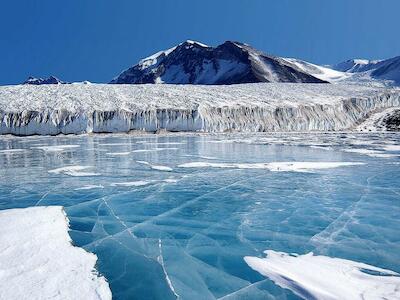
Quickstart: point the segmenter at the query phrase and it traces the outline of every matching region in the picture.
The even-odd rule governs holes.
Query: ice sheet
[[[287,253],[298,252],[327,257],[339,257],[394,271],[400,274],[399,207],[400,184],[398,151],[386,151],[383,147],[400,145],[400,135],[395,133],[315,133],[279,133],[243,134],[129,134],[13,137],[4,135],[0,140],[0,149],[27,149],[17,155],[0,154],[0,209],[46,205],[63,205],[70,220],[70,235],[76,245],[96,254],[98,258],[97,269],[109,282],[115,299],[131,299],[147,297],[155,299],[176,299],[177,294],[182,299],[298,299],[290,290],[282,288],[247,265],[243,256],[262,257],[264,248]],[[63,173],[55,174],[47,171],[71,166],[92,167],[71,172],[101,174],[97,176],[70,176]],[[171,143],[176,144],[178,150],[135,152],[126,156],[110,156],[105,153],[152,149]],[[43,146],[80,145],[70,151],[52,153],[29,149],[36,146]],[[342,151],[355,148],[381,151],[375,154],[396,155],[384,158]],[[217,167],[181,168],[177,166],[196,162],[216,163]],[[171,167],[172,172],[153,169],[148,165]],[[341,162],[354,164],[337,167]]]

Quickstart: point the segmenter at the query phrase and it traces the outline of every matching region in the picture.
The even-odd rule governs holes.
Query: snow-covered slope
[[[386,81],[390,82],[395,85],[400,85],[400,56],[384,60],[376,60],[372,61],[359,59],[354,59],[343,62],[336,65],[331,68],[338,71],[345,72],[349,74],[353,73],[353,81],[358,79],[363,79],[364,82],[366,77],[367,78]]]
[[[43,79],[44,78],[39,78],[31,77],[30,75],[26,81],[21,84],[35,85],[54,84],[66,84],[66,82],[64,82],[57,78],[53,76]]]
[[[332,69],[343,72],[347,72],[352,73],[369,71],[370,70],[376,68],[376,64],[380,62],[380,60],[376,60],[356,59],[351,59],[349,60],[348,60],[332,66]]]
[[[216,47],[210,47],[201,43],[188,40],[170,49],[158,52],[142,60],[136,65],[124,71],[111,82],[118,84],[161,83],[186,84],[232,84],[262,82],[289,82],[320,83],[325,81],[313,76],[289,61],[281,58],[265,54],[245,44],[228,41]]]
[[[350,77],[351,75],[344,72],[331,69],[330,68],[321,66],[307,62],[302,60],[291,58],[283,58],[287,61],[295,65],[300,69],[306,73],[310,74],[315,77],[321,79],[321,80],[333,83],[344,80]]]
[[[13,134],[22,135],[97,132],[127,132],[131,130],[143,130],[153,132],[160,130],[177,131],[196,131],[209,132],[242,131],[252,132],[261,131],[285,131],[338,130],[351,129],[376,112],[388,107],[398,107],[400,103],[400,89],[351,85],[268,83],[253,84],[201,86],[197,85],[106,85],[99,84],[81,85],[49,85],[33,86],[25,85],[0,87],[0,134]]]
[[[86,299],[90,300],[111,299],[111,292],[105,278],[96,275],[94,267],[97,260],[97,256],[80,248],[72,246],[70,237],[68,233],[68,221],[62,207],[54,206],[52,207],[33,207],[21,209],[12,209],[0,211],[0,299],[27,299],[31,300],[48,299]]]

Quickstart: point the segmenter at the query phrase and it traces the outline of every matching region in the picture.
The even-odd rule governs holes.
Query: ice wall
[[[122,105],[109,109],[104,109],[97,107],[73,109],[46,106],[42,109],[31,110],[25,107],[20,110],[0,108],[0,134],[31,135],[37,134],[44,135],[67,134],[119,132],[128,132],[132,130],[155,132],[160,130],[175,131],[221,132],[232,131],[250,132],[271,131],[327,131],[350,130],[376,112],[386,108],[400,106],[400,92],[396,90],[386,90],[379,93],[371,93],[371,97],[354,97],[342,98],[331,102],[326,100],[318,102],[318,95],[315,95],[313,101],[306,101],[311,96],[304,97],[299,93],[297,103],[275,101],[272,106],[268,101],[258,101],[240,103],[238,100],[231,105],[226,101],[221,103],[208,101],[192,103],[186,107],[178,104],[179,109],[174,107],[173,103],[166,108],[162,108],[155,106],[139,106],[126,108]],[[181,99],[180,103],[184,103],[186,99]]]

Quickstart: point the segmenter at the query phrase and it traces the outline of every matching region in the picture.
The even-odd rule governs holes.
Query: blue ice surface
[[[303,254],[312,251],[317,254],[345,258],[400,272],[400,152],[383,150],[384,145],[400,145],[400,134],[335,134],[216,135],[103,135],[36,137],[0,137],[0,209],[5,209],[38,205],[63,205],[70,220],[70,234],[75,244],[98,255],[97,269],[109,280],[114,299],[282,299],[298,299],[292,292],[281,288],[248,267],[243,260],[243,256],[262,256],[265,249]],[[264,169],[178,168],[179,164],[196,161],[226,163],[278,162],[283,161],[313,161],[362,162],[366,164],[305,172],[274,172]],[[77,176],[47,171],[71,165],[78,165],[92,167],[79,172],[91,172],[99,175]],[[342,151],[351,148],[373,150],[391,154],[386,158]],[[55,145],[79,145],[74,148],[63,148],[49,151],[39,147]],[[151,165],[170,166],[171,172],[154,169]],[[120,185],[141,180],[143,186]]]

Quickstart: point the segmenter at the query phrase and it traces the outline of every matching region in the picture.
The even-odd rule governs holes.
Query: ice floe
[[[372,266],[367,264],[344,259],[313,255],[313,253],[309,253],[304,255],[291,254],[270,250],[266,250],[267,258],[252,257],[248,256],[244,258],[245,262],[254,270],[267,277],[283,288],[289,289],[299,296],[305,299],[348,300],[361,299],[365,300],[384,299],[400,299],[400,274],[384,269]]]
[[[21,209],[13,209],[0,211],[0,263],[1,267],[0,278],[0,299],[111,299],[111,291],[105,278],[96,274],[95,265],[97,260],[97,256],[80,248],[72,246],[70,237],[68,233],[68,221],[61,206],[54,206],[50,207],[33,207]]]

